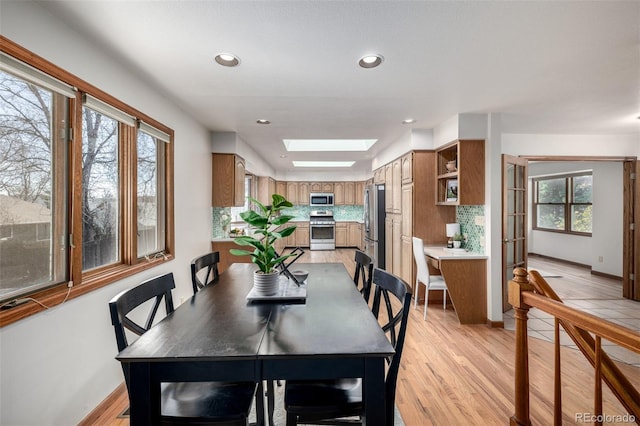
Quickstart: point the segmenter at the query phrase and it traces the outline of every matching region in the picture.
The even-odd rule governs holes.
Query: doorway
[[[640,283],[634,279],[634,272],[639,270],[640,261],[635,254],[640,252],[638,239],[635,233],[633,223],[640,223],[638,215],[640,214],[638,188],[635,177],[640,167],[636,158],[624,157],[514,157],[503,155],[503,170],[502,174],[503,190],[502,200],[503,216],[502,239],[503,243],[502,264],[503,311],[511,309],[506,298],[508,282],[513,275],[513,267],[526,267],[529,247],[527,243],[528,228],[526,224],[527,210],[526,201],[524,207],[518,204],[516,199],[518,191],[527,193],[526,188],[522,190],[514,179],[514,173],[518,173],[519,166],[526,175],[529,161],[543,162],[621,162],[623,171],[622,176],[623,200],[621,208],[612,205],[611,212],[618,212],[623,216],[622,231],[622,273],[623,283],[621,296],[625,298],[640,301]],[[518,234],[523,223],[525,227],[524,235]],[[520,211],[524,209],[524,218],[519,220]],[[514,249],[522,246],[522,254]],[[531,196],[525,195],[527,199]],[[528,181],[527,177],[523,178]]]

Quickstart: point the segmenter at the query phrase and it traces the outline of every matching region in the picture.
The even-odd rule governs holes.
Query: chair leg
[[[447,291],[445,288],[443,291],[443,310],[447,311],[446,310],[446,303],[447,295]]]
[[[428,293],[429,289],[428,288],[428,284],[425,284],[425,292],[424,311],[423,318],[425,321],[427,316],[428,298]]]
[[[274,408],[275,404],[274,399],[274,384],[273,380],[267,380],[267,402],[268,422],[269,426],[274,426],[274,421],[273,417],[274,415]]]
[[[265,426],[264,411],[264,393],[263,386],[262,382],[259,382],[257,387],[255,396],[256,402],[256,426]]]

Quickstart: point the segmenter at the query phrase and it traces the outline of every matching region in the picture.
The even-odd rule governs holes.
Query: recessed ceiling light
[[[366,68],[373,68],[378,66],[383,62],[383,58],[382,55],[376,54],[374,55],[367,55],[362,57],[358,62],[361,67]]]
[[[284,139],[283,142],[287,151],[366,151],[377,142],[377,139]]]
[[[256,122],[259,124],[270,124],[270,121],[266,119],[258,119]]]
[[[407,119],[406,119],[401,122],[404,124],[412,124],[416,122],[416,120],[411,118]]]
[[[233,67],[237,66],[240,62],[238,57],[232,54],[226,53],[221,53],[215,56],[215,61],[222,66]]]
[[[351,167],[356,161],[292,161],[294,167]]]

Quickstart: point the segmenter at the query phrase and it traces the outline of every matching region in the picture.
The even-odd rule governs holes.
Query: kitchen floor
[[[535,256],[529,256],[529,269],[537,270],[553,288],[567,306],[573,307],[631,329],[640,332],[640,302],[628,300],[622,297],[622,280],[592,275],[589,268],[579,266]],[[529,336],[550,342],[554,342],[554,320],[552,316],[538,309],[533,308],[529,313],[529,319],[527,323]],[[640,355],[607,341],[603,340],[602,344],[604,349],[611,358],[629,364],[640,367]],[[514,330],[515,321],[513,309],[504,313],[504,327],[508,330]],[[577,347],[565,331],[561,329],[560,334],[561,345],[577,350]]]

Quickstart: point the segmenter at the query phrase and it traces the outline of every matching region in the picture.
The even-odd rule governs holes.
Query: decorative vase
[[[259,294],[269,296],[274,295],[278,292],[279,286],[279,281],[280,271],[274,271],[266,274],[258,270],[254,272],[254,288]]]
[[[461,244],[461,241],[458,241],[454,240],[453,243],[453,247],[456,248],[460,248]]]

